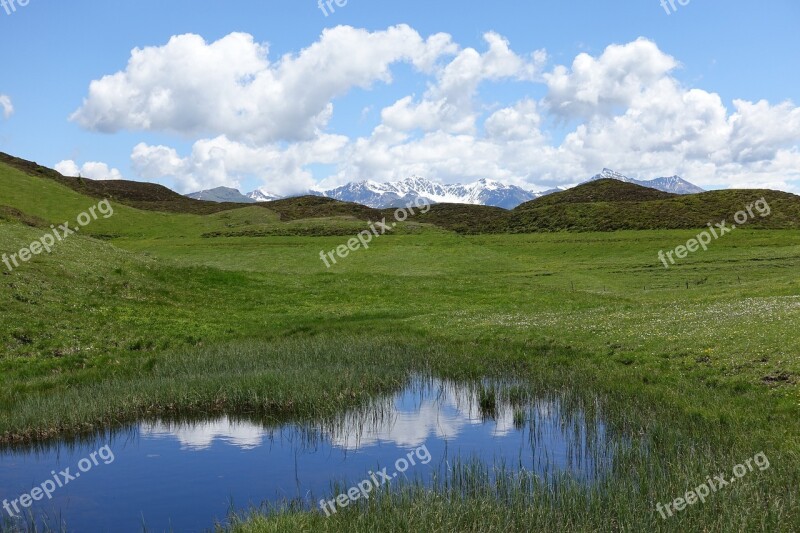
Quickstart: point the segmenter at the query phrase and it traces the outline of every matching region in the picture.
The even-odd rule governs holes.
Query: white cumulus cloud
[[[79,176],[95,180],[116,180],[123,179],[121,172],[115,168],[110,168],[107,164],[100,162],[87,162],[80,166],[73,160],[63,160],[55,165],[55,170],[65,176],[77,177]]]
[[[410,63],[422,71],[431,70],[440,56],[454,50],[448,36],[437,34],[425,40],[406,24],[375,32],[344,26],[326,29],[318,41],[296,54],[287,54],[275,62],[269,61],[269,45],[257,43],[250,34],[233,33],[209,44],[201,36],[189,34],[172,37],[166,45],[133,50],[126,69],[91,83],[88,96],[71,118],[85,128],[105,132],[125,130],[165,131],[187,135],[224,135],[233,140],[266,143],[282,140],[306,140],[314,137],[328,122],[333,111],[332,100],[356,87],[369,88],[375,81],[391,82],[390,65],[397,62]]]
[[[571,69],[560,65],[544,76],[548,89],[547,103],[551,106],[553,112],[562,115],[587,118],[599,113],[609,114],[626,107],[647,87],[657,83],[678,66],[678,62],[670,56],[662,52],[654,42],[642,38],[624,45],[610,45],[597,59],[585,53],[578,55],[573,62]]]
[[[154,146],[141,143],[134,148],[131,158],[133,170],[144,179],[153,180],[165,177],[173,178],[178,189],[185,193],[222,186],[239,188],[240,181],[247,177],[257,177],[275,193],[286,195],[306,192],[315,186],[315,181],[307,166],[314,163],[337,163],[340,152],[347,144],[347,137],[333,135],[320,135],[315,139],[283,146],[275,144],[254,146],[232,141],[225,136],[197,141],[193,146],[191,154],[182,158],[175,149],[165,146]]]
[[[529,57],[522,57],[513,52],[508,41],[498,34],[491,32],[483,35],[489,49],[482,54],[473,48],[462,49],[454,59],[437,73],[437,82],[426,93],[421,101],[415,102],[412,96],[404,97],[382,111],[383,123],[392,128],[404,131],[419,129],[426,131],[442,130],[453,133],[471,133],[475,130],[477,117],[474,98],[481,81],[498,81],[506,79],[533,80],[546,59],[544,51],[537,51]]]
[[[767,186],[800,192],[800,109],[791,102],[725,100],[711,88],[688,86],[678,78],[680,62],[647,39],[611,45],[596,55],[581,53],[565,65],[550,64],[545,50],[516,51],[504,36],[487,32],[480,47],[462,47],[445,33],[424,37],[407,25],[374,31],[342,26],[325,30],[315,43],[276,59],[270,57],[269,48],[246,33],[234,33],[210,43],[197,35],[177,35],[164,45],[133,50],[126,69],[92,82],[86,100],[71,118],[87,129],[108,132],[135,130],[177,134],[194,142],[187,154],[167,144],[136,144],[131,155],[132,171],[145,180],[171,179],[182,193],[224,185],[236,187],[254,179],[278,194],[300,193],[314,187],[332,187],[351,181],[400,179],[416,174],[440,182],[466,182],[485,177],[536,190],[578,183],[608,166],[638,179],[678,174],[703,187]],[[396,64],[412,65],[413,75],[428,83],[422,95],[402,93],[385,102],[370,102],[368,109],[381,109],[380,120],[370,133],[350,137],[331,129],[335,100],[357,87],[368,91],[375,83],[392,83]],[[493,92],[494,85],[513,84],[516,90]],[[314,175],[322,166],[332,169],[325,175]],[[506,96],[503,102],[494,101],[493,94]],[[368,117],[355,114],[354,123]]]

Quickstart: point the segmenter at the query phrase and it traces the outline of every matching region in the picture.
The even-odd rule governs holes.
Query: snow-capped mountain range
[[[221,203],[229,202],[236,203],[247,203],[266,202],[281,199],[284,197],[272,193],[262,188],[251,192],[246,195],[242,194],[238,189],[226,187],[219,187],[192,193],[185,195],[190,198]]]
[[[508,209],[512,209],[525,202],[562,190],[562,188],[538,192],[526,190],[520,187],[486,179],[467,184],[442,185],[420,177],[411,177],[400,181],[388,182],[365,181],[352,183],[330,190],[310,190],[307,194],[322,196],[348,202],[353,202],[376,208],[401,207],[420,202],[435,203],[456,203],[493,206]],[[677,176],[657,178],[649,181],[636,180],[609,169],[605,169],[601,172],[587,181],[609,178],[678,194],[690,194],[703,192],[703,190]],[[246,203],[272,201],[283,197],[262,188],[243,195],[234,189],[218,188],[186,195],[198,199],[206,199],[214,201],[229,201]]]
[[[317,191],[318,194],[343,201],[355,202],[377,208],[405,206],[418,202],[435,203],[458,203],[478,205],[487,205],[511,209],[525,202],[536,198],[542,195],[511,185],[506,185],[496,181],[483,179],[466,185],[459,184],[447,185],[438,184],[421,177],[412,177],[401,181],[381,183],[372,181],[355,182],[329,191]]]

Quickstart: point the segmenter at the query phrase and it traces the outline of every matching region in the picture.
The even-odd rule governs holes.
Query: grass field
[[[505,375],[525,379],[533,390],[557,390],[599,399],[610,428],[635,444],[616,455],[612,476],[589,488],[562,479],[549,489],[523,482],[495,486],[477,471],[467,472],[468,485],[442,487],[433,494],[414,486],[332,517],[295,510],[248,518],[230,527],[236,531],[481,531],[534,530],[795,531],[800,529],[800,276],[800,230],[738,230],[667,270],[658,260],[657,252],[687,242],[698,230],[673,230],[464,236],[432,226],[408,223],[328,270],[318,258],[366,225],[347,216],[280,222],[277,212],[254,206],[208,215],[148,212],[113,202],[114,216],[94,223],[53,250],[0,276],[0,410],[0,437],[5,444],[39,440],[163,414],[256,413],[277,418],[323,417],[400,387],[413,371],[463,379]],[[12,253],[41,236],[49,224],[71,220],[97,201],[49,180],[34,178],[0,165],[0,204],[10,207],[0,219],[0,251]],[[772,465],[664,522],[654,508],[763,450]],[[311,237],[322,224],[334,235]]]

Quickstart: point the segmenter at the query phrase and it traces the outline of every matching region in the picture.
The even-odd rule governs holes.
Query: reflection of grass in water
[[[236,412],[224,415],[230,423],[245,422],[253,423],[278,434],[284,425],[293,424],[293,433],[302,434],[299,444],[307,448],[317,447],[322,433],[338,438],[352,434],[361,435],[379,426],[392,423],[397,413],[395,406],[395,394],[402,394],[430,401],[440,401],[446,396],[459,410],[488,419],[494,419],[513,408],[507,391],[521,389],[519,383],[500,380],[442,380],[429,376],[414,375],[409,378],[398,377],[397,382],[387,381],[391,388],[383,392],[358,391],[362,394],[351,392],[338,395],[338,402],[327,405],[328,409],[306,410],[303,405],[293,405],[295,412],[262,412],[264,408],[256,405],[249,412]],[[59,448],[68,451],[94,446],[94,444],[128,440],[137,438],[134,421],[127,421],[121,414],[106,428],[99,422],[81,432],[59,438],[41,439],[32,442],[14,441],[4,443],[2,449],[8,451],[43,453]],[[147,398],[152,407],[139,418],[138,423],[163,425],[166,430],[183,426],[191,428],[221,418],[210,414],[222,408],[218,403],[214,409],[182,409],[160,410],[156,408],[157,390]],[[77,391],[43,408],[47,415],[59,420],[62,424],[72,417],[85,416],[87,410],[107,410],[115,404],[97,402],[89,393],[104,389],[104,385],[100,384],[89,391]],[[211,375],[222,368],[227,369],[231,359],[227,356],[215,360],[214,365],[179,359],[165,370],[176,378],[167,381],[177,388],[184,365],[202,365]],[[237,372],[247,373],[246,367],[247,359],[239,351]],[[578,413],[588,403],[571,399],[564,405],[570,405]],[[128,389],[133,399],[141,385],[131,381]],[[544,402],[564,400],[561,393],[547,397],[542,396]],[[259,356],[266,356],[265,351],[257,350]],[[298,387],[293,385],[293,392],[298,393]],[[398,352],[386,352],[388,357]],[[525,397],[533,397],[530,390]],[[174,388],[168,392],[175,394]],[[23,410],[19,416],[27,414]],[[36,413],[40,418],[44,413]]]
[[[503,392],[506,399],[512,406],[520,406],[530,402],[532,396],[530,388],[518,384],[514,384],[505,388]]]
[[[485,388],[481,388],[479,394],[479,405],[482,417],[485,419],[492,419],[496,418],[497,412],[497,395],[494,388],[487,389]]]
[[[513,417],[514,425],[515,429],[522,429],[525,425],[526,420],[526,416],[524,412],[519,409],[515,409]]]
[[[4,511],[0,518],[0,532],[5,533],[67,533],[68,529],[58,515],[43,511],[36,514],[29,508],[22,516],[15,517],[14,519],[9,518]]]

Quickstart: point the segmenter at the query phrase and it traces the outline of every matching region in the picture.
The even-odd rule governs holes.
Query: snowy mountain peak
[[[590,181],[602,179],[615,179],[621,181],[627,182],[631,182],[631,179],[625,176],[620,173],[608,168],[604,168],[601,173],[594,176]]]
[[[249,198],[258,202],[266,202],[276,200],[283,198],[282,196],[273,193],[263,188],[260,188],[245,195]]]

